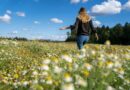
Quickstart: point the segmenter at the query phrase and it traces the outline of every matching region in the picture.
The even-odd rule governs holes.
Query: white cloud
[[[123,9],[127,9],[126,10],[130,9],[130,0],[127,1],[129,2],[127,2],[123,5]]]
[[[24,17],[26,16],[24,12],[16,12],[17,16]]]
[[[97,17],[95,16],[91,16],[91,18],[93,22],[94,27],[100,27],[101,26],[101,22],[95,18]]]
[[[34,24],[40,24],[40,22],[38,21],[34,21]]]
[[[93,20],[96,20],[96,17],[95,16],[91,16],[92,21]]]
[[[70,1],[72,4],[76,4],[82,2],[84,3],[88,1],[89,0],[72,0]]]
[[[9,10],[6,10],[7,15],[8,14],[12,14],[13,13]]]
[[[83,3],[87,2],[89,0],[82,0]]]
[[[29,31],[31,29],[26,28],[22,28],[23,31]]]
[[[80,0],[70,0],[72,1],[70,2],[75,4],[80,2]]]
[[[93,21],[94,27],[99,27],[101,24],[101,22],[97,20],[95,20]]]
[[[56,23],[60,23],[58,24],[63,23],[63,20],[61,20],[57,18],[53,18],[52,17],[51,22]]]
[[[17,31],[13,31],[12,34],[17,34],[19,32]]]
[[[11,20],[11,16],[10,16],[7,14],[3,15],[5,16],[0,16],[0,21],[7,23],[9,23]]]
[[[105,1],[98,5],[98,4],[92,7],[91,12],[91,13],[96,14],[102,15],[103,14],[104,15],[117,14],[121,12],[122,8],[121,2],[120,2],[116,0],[108,0],[106,1]]]

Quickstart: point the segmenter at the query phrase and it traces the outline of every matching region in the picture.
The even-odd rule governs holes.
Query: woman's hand
[[[95,35],[96,39],[98,42],[99,38],[96,32]]]
[[[64,27],[60,28],[60,30],[63,30],[70,29],[70,27]]]

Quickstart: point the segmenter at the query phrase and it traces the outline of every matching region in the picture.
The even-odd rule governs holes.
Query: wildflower
[[[17,85],[21,86],[23,84],[21,82],[17,82]]]
[[[48,72],[42,72],[41,75],[44,76],[48,76]]]
[[[58,59],[54,57],[52,60],[53,60],[53,62],[57,64],[58,62],[59,64],[59,60]]]
[[[119,86],[119,90],[125,90],[123,87]]]
[[[90,74],[87,70],[83,70],[85,71],[82,71],[84,76],[88,77]]]
[[[34,76],[38,75],[38,73],[39,72],[35,71],[32,73]]]
[[[74,68],[76,71],[79,67],[79,65],[75,63],[74,64]]]
[[[124,76],[120,74],[117,76],[120,77],[122,79],[124,79]]]
[[[16,46],[18,45],[18,42],[14,41],[12,41],[12,45],[13,43],[15,47]]]
[[[57,73],[61,73],[62,72],[62,68],[61,68],[57,66],[54,67],[54,72]]]
[[[116,56],[115,54],[114,59],[117,60],[118,58],[117,54]]]
[[[122,66],[120,62],[118,61],[117,60],[114,64],[114,66],[118,68]]]
[[[43,62],[43,64],[50,64],[51,60],[49,59],[45,59]]]
[[[32,81],[33,84],[37,84],[38,82],[38,80],[36,79]]]
[[[83,52],[84,54],[86,51],[84,48],[80,50]]]
[[[87,82],[81,77],[78,75],[76,75],[76,84],[81,86],[86,87],[87,86]]]
[[[28,81],[24,81],[23,84],[24,88],[25,87],[30,83]]]
[[[106,62],[106,58],[104,54],[101,53],[99,58],[97,59],[100,61]]]
[[[48,76],[46,82],[46,84],[52,85],[53,84],[52,77],[50,76]]]
[[[109,72],[105,72],[104,71],[103,76],[108,77],[108,75],[111,73]]]
[[[116,90],[111,86],[107,86],[106,90]]]
[[[48,80],[47,79],[46,84],[51,85],[53,84],[52,80]]]
[[[22,75],[24,75],[28,72],[25,70],[23,72],[22,70]]]
[[[117,72],[122,75],[124,75],[124,69],[123,68],[119,68]]]
[[[63,55],[62,58],[63,59],[68,62],[71,63],[72,63],[72,58],[67,55]]]
[[[95,50],[91,50],[91,54],[94,55],[96,54]]]
[[[62,85],[62,89],[60,90],[75,90],[74,87],[75,86],[71,83],[67,84]]]
[[[128,84],[130,84],[130,80],[129,79],[125,79],[125,83]]]
[[[67,82],[72,82],[72,78],[69,73],[65,73],[64,76],[64,81]]]
[[[4,53],[6,51],[2,49],[1,52]]]
[[[86,55],[85,54],[81,54],[81,55],[76,56],[80,59],[84,58]]]
[[[20,75],[16,74],[15,73],[14,78],[18,78],[19,76]]]
[[[10,43],[7,41],[2,40],[1,42],[0,40],[0,44],[4,45],[8,45]]]
[[[108,69],[109,67],[109,69],[113,67],[113,62],[109,61],[107,63],[106,61],[107,67]]]
[[[8,84],[8,81],[4,79],[1,81],[5,84]]]
[[[16,82],[12,84],[15,86],[13,87],[18,88],[18,86]]]
[[[90,63],[85,63],[85,65],[84,63],[85,69],[86,67],[89,72],[92,68],[92,65],[88,64]]]
[[[111,45],[111,43],[108,39],[105,43],[105,45],[109,45],[107,46]]]
[[[81,59],[85,57],[86,55],[86,51],[83,47],[83,49],[79,50],[79,53],[78,58]]]
[[[41,84],[42,83],[45,83],[45,80],[44,79],[40,79]]]
[[[48,71],[49,70],[49,66],[45,64],[44,63],[41,67],[41,71],[42,70]]]

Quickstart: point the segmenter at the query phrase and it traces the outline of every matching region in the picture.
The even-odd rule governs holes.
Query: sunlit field
[[[75,43],[59,43],[49,42],[27,41],[16,41],[4,40],[0,40],[0,90],[130,90],[130,46],[115,46],[117,45],[112,46],[109,42],[103,45],[86,44],[83,50],[82,51],[78,51]]]

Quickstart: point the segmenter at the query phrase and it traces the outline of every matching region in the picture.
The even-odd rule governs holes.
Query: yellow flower
[[[57,87],[60,83],[58,81],[55,81],[54,83]]]
[[[85,69],[86,67],[89,72],[92,68],[92,65],[88,64],[90,63],[85,63],[84,65]]]
[[[83,46],[87,49],[90,47],[87,45]]]
[[[19,76],[20,75],[16,74],[15,73],[14,78],[18,78]]]
[[[89,71],[85,70],[82,72],[85,77],[88,77],[90,75]]]
[[[105,43],[105,45],[109,45],[107,46],[111,45],[111,43],[108,39]]]
[[[64,76],[64,81],[69,82],[73,81],[72,80],[72,78],[70,74],[69,73],[65,73]]]
[[[107,68],[112,68],[114,64],[112,63],[114,62],[109,61],[107,63],[106,61]]]
[[[4,79],[4,80],[1,81],[5,84],[9,83],[8,82],[8,81]]]
[[[59,62],[57,58],[53,57],[52,60],[53,62],[58,63]]]
[[[124,70],[125,69],[121,68],[116,69],[119,70],[117,72],[122,75],[124,74]]]
[[[96,54],[96,51],[95,50],[91,50],[91,54],[94,55]]]
[[[53,83],[52,77],[50,76],[49,75],[46,79],[46,83],[50,85]]]

